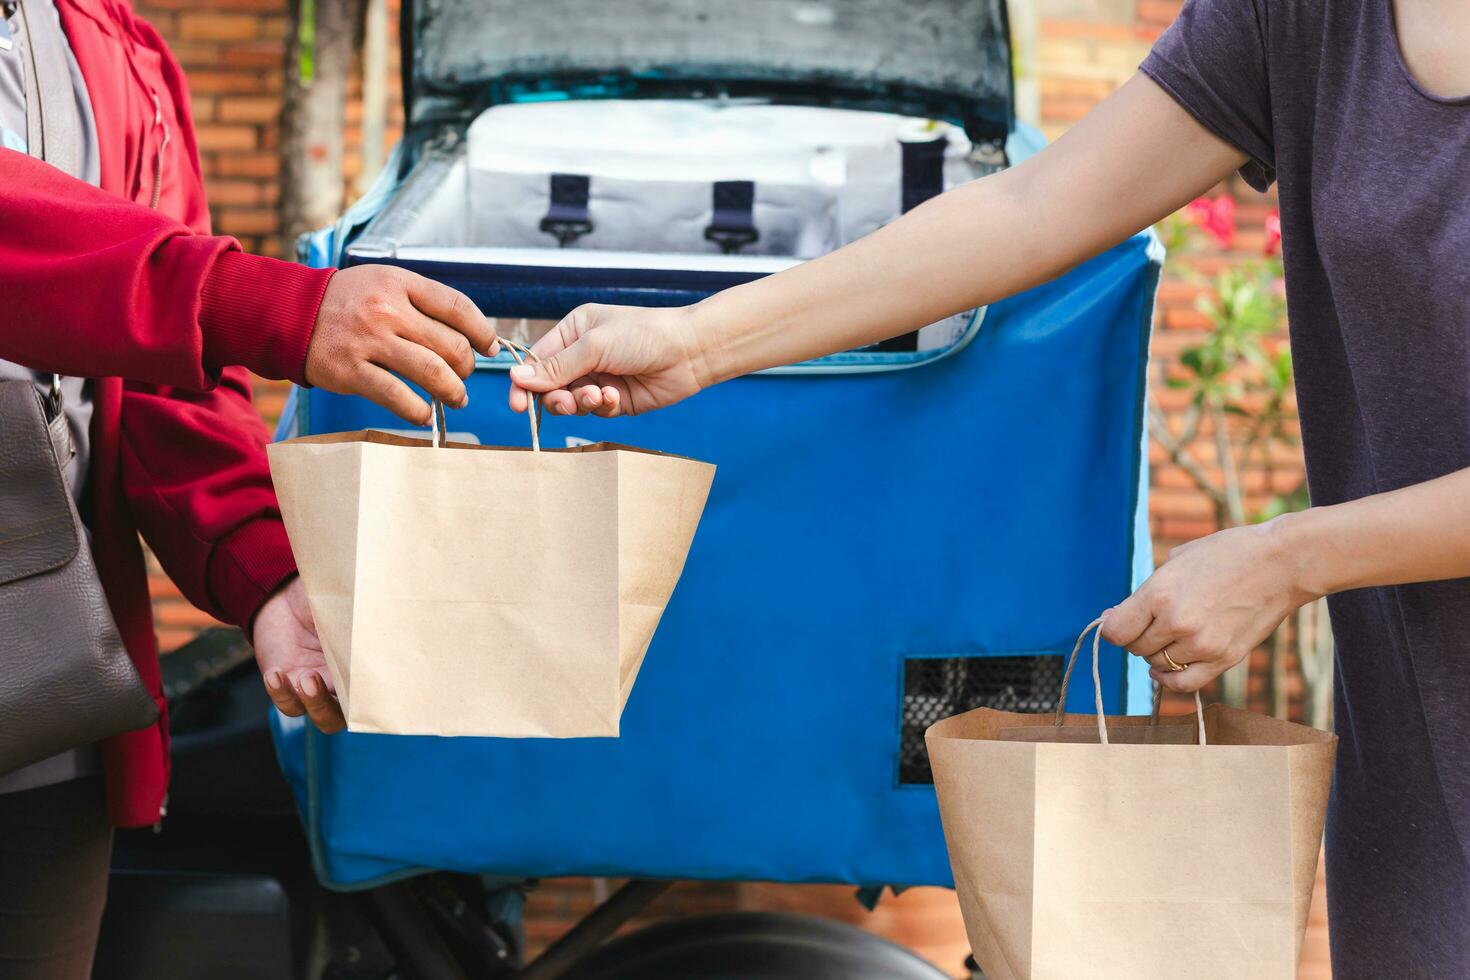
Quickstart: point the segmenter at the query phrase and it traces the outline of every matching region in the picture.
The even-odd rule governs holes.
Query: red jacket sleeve
[[[215,389],[204,393],[128,381],[124,389],[122,414],[122,486],[136,524],[169,576],[192,603],[220,619],[248,629],[258,607],[296,570],[269,474],[264,448],[269,435],[252,406],[248,375],[242,369],[228,369]]]
[[[90,186],[24,154],[0,148],[0,259],[5,297],[0,319],[0,357],[37,370],[87,377],[120,376],[197,390],[212,388],[225,366],[242,365],[265,377],[304,382],[305,357],[320,301],[332,272],[242,253],[233,238],[194,234],[173,219]]]

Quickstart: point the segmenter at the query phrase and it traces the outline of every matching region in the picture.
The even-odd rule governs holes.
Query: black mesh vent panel
[[[1047,712],[1055,710],[1061,689],[1063,658],[1059,655],[1009,656],[946,658],[910,658],[904,663],[903,702],[899,781],[905,784],[932,784],[933,779],[924,739],[926,729],[939,720],[979,707],[1020,712]]]

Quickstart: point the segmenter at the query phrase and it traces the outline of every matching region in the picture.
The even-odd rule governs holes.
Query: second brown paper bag
[[[1034,715],[980,708],[936,723],[926,734],[957,891],[973,952],[989,980],[1293,980],[1315,879],[1337,737],[1329,733],[1220,705],[1180,718],[1102,717],[1098,715]]]
[[[617,736],[622,710],[666,604],[679,578],[713,478],[713,465],[607,443],[541,452],[432,442],[371,431],[307,437],[269,446],[270,464],[284,519],[350,731],[457,736],[576,737]]]

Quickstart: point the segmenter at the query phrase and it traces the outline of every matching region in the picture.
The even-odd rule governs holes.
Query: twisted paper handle
[[[1079,636],[1069,658],[1064,674],[1054,721],[1056,728],[1064,724],[1066,696],[1071,677],[1081,648],[1088,633],[1093,631],[1092,658],[1092,667],[1097,725],[1101,744],[1109,744],[1106,728],[1105,714],[1101,691],[1099,662],[1102,618],[1091,621]],[[1205,722],[1200,694],[1197,690],[1194,695],[1198,727],[1198,739],[1201,746],[1207,745]],[[1162,689],[1155,685],[1153,708],[1150,725],[1158,725]]]
[[[444,448],[447,443],[447,430],[443,403],[437,398],[432,401],[431,426],[431,440],[435,447]],[[528,413],[532,446],[533,451],[539,452],[540,396],[532,395]],[[529,347],[505,338],[500,338],[500,342],[511,355],[517,364],[524,364],[527,357],[536,362],[540,360]]]

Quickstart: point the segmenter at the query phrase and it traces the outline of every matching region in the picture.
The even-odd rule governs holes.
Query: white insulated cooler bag
[[[497,105],[483,112],[468,129],[468,192],[471,239],[511,247],[564,246],[607,250],[817,257],[875,230],[917,203],[982,173],[970,160],[971,142],[955,126],[887,113],[721,100],[599,100]]]

